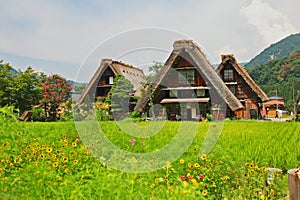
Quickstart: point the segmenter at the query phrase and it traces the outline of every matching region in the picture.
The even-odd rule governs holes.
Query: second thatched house
[[[222,60],[216,70],[224,82],[233,94],[237,97],[244,107],[245,108],[233,113],[232,109],[227,111],[227,117],[231,117],[249,119],[257,118],[261,117],[265,114],[263,103],[268,100],[268,96],[264,92],[254,81],[250,76],[244,67],[237,62],[233,54],[229,54],[227,55],[221,55]]]
[[[173,43],[173,51],[151,85],[135,107],[135,111],[144,112],[154,107],[153,112],[157,115],[161,115],[162,111],[166,111],[167,118],[171,120],[179,119],[188,120],[199,120],[207,114],[212,114],[214,118],[225,118],[227,109],[236,112],[245,108],[243,105],[224,83],[218,75],[213,67],[207,60],[205,56],[198,46],[192,40],[180,40]]]
[[[111,59],[102,59],[101,63],[99,67],[93,76],[88,85],[79,99],[78,102],[80,104],[84,102],[85,98],[90,97],[91,102],[96,101],[97,98],[100,97],[106,98],[110,90],[113,85],[116,75],[121,75],[125,77],[125,79],[129,80],[132,85],[133,85],[134,89],[134,95],[138,97],[141,93],[141,90],[145,82],[145,76],[142,70],[131,65],[125,64],[119,61],[115,61]]]

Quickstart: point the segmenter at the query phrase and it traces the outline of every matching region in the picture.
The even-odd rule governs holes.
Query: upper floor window
[[[108,84],[112,85],[110,84],[113,84],[113,76],[109,76],[108,83]]]
[[[233,78],[233,70],[224,70],[224,80],[227,81],[233,80],[234,76]]]
[[[187,85],[194,84],[195,82],[195,71],[190,69],[191,70],[179,70],[179,74],[180,73],[178,77],[179,85]]]

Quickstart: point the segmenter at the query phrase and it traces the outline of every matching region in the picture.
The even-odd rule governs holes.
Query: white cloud
[[[252,0],[250,5],[242,8],[240,11],[241,15],[245,17],[248,23],[256,27],[258,32],[262,37],[265,44],[269,44],[279,40],[295,31],[295,27],[291,24],[289,19],[287,15],[275,9],[269,4],[260,0]]]

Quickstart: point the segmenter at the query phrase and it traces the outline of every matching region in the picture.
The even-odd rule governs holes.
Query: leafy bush
[[[45,112],[43,108],[38,108],[33,110],[32,111],[32,119],[33,121],[37,121],[44,122],[46,119]]]
[[[18,115],[19,111],[17,108],[16,110],[14,106],[5,106],[0,108],[0,120],[1,122],[10,121],[18,121]]]

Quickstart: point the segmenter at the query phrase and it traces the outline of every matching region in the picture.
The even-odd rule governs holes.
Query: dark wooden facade
[[[226,113],[226,117],[235,118],[252,119],[263,118],[263,102],[267,100],[267,97],[262,90],[258,87],[244,68],[244,67],[238,64],[235,59],[233,55],[222,55],[222,62],[217,69],[217,71],[224,82],[230,90],[238,99],[242,104],[245,108],[238,111],[232,112],[229,108]]]
[[[112,69],[108,66],[107,67],[104,71],[102,76],[100,78],[98,83],[97,84],[96,88],[95,99],[97,99],[99,97],[104,97],[104,98],[108,97],[108,94],[113,84],[113,80],[115,77],[115,75]]]
[[[154,93],[154,97],[153,102],[157,105],[159,104],[163,106],[169,120],[196,120],[198,121],[205,118],[208,111],[209,113],[209,93],[208,88],[205,81],[195,66],[188,61],[184,57],[178,56],[168,72],[164,77],[163,81],[161,82],[158,90]],[[161,112],[157,112],[158,115]]]

